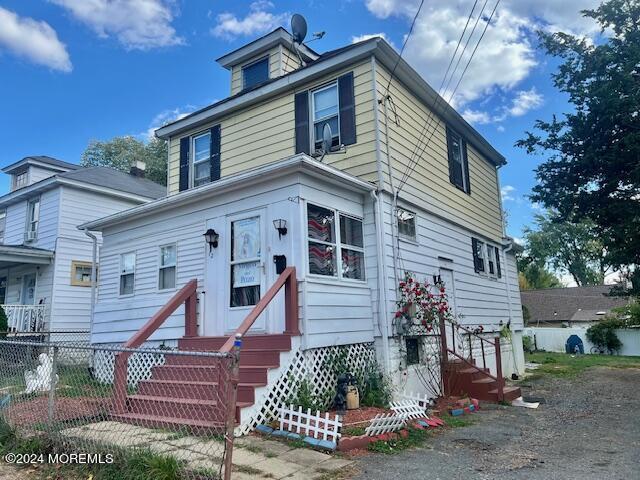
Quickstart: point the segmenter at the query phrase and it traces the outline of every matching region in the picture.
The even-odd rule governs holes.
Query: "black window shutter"
[[[340,142],[345,145],[356,144],[356,125],[355,106],[354,83],[354,76],[352,71],[338,78],[339,111],[340,113]]]
[[[472,247],[473,257],[474,269],[476,273],[480,272],[479,264],[478,249],[478,241],[476,238],[472,238]]]
[[[496,265],[496,269],[498,278],[501,278],[501,267],[500,254],[500,250],[498,247],[494,247],[495,249]]]
[[[308,91],[296,93],[295,98],[295,153],[305,153],[310,154],[310,147],[309,122],[309,106]]]
[[[220,179],[221,173],[221,125],[216,125],[210,129],[210,180],[213,181]]]
[[[179,175],[179,191],[183,191],[189,189],[189,159],[190,141],[190,137],[184,137],[180,139],[180,152]]]
[[[467,145],[466,141],[462,140],[463,163],[464,174],[465,178],[465,186],[466,186],[465,190],[467,194],[471,194],[470,179],[469,172],[469,168],[467,152]]]

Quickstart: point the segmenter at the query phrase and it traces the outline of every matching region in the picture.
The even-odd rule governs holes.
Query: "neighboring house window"
[[[28,182],[28,171],[27,171],[14,175],[14,190],[17,189],[27,186]]]
[[[92,264],[89,262],[76,261],[72,261],[71,272],[71,286],[83,286],[87,287],[91,286],[91,280]],[[96,272],[97,275],[97,269]]]
[[[176,244],[172,245],[168,245],[160,247],[158,287],[161,290],[170,289],[174,289],[176,285],[176,260],[177,256],[176,251]]]
[[[496,278],[501,278],[500,248],[495,246],[475,238],[472,238],[472,244],[474,267],[476,273],[481,273]]]
[[[246,66],[242,67],[242,74],[243,90],[265,82],[269,79],[269,57],[261,59]]]
[[[132,295],[134,292],[135,277],[136,255],[135,253],[127,253],[120,256],[120,287],[119,289],[120,295]]]
[[[340,278],[365,280],[365,273],[362,220],[353,217],[338,213],[333,210],[313,205],[308,203],[307,208],[308,240],[309,274],[337,277],[339,272]],[[338,216],[341,224],[337,233],[335,223]]]
[[[323,131],[325,123],[330,126],[332,134],[332,147],[340,145],[339,115],[338,92],[338,87],[336,82],[330,85],[312,92],[312,114],[314,138],[314,147],[316,151],[322,149]]]
[[[449,127],[446,128],[447,139],[447,143],[449,166],[449,173],[450,181],[457,187],[467,193],[470,193],[470,186],[466,143],[460,135]]]
[[[342,277],[352,279],[365,280],[364,252],[362,220],[340,214],[340,219],[341,269]]]
[[[397,223],[398,233],[400,237],[404,239],[413,241],[417,241],[416,226],[416,214],[398,207],[396,216],[397,218]]]
[[[0,244],[4,243],[5,232],[6,222],[6,210],[0,210]]]
[[[27,208],[27,221],[25,237],[25,241],[31,241],[36,239],[38,230],[40,207],[40,199],[29,200]]]
[[[196,187],[211,182],[210,171],[210,154],[211,136],[209,132],[193,137],[193,186]]]

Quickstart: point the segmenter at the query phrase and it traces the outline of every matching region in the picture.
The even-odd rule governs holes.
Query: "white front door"
[[[23,277],[22,295],[21,302],[24,305],[35,305],[36,281],[36,274],[25,274]]]
[[[226,250],[227,260],[226,289],[226,303],[225,326],[226,333],[234,332],[264,295],[266,287],[266,264],[265,217],[263,209],[232,216],[227,218],[227,230],[229,238]],[[266,311],[256,320],[251,329],[252,332],[266,332]]]

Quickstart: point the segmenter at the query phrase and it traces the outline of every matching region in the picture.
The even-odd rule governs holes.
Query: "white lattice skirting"
[[[252,431],[257,425],[267,423],[274,419],[278,418],[280,408],[286,405],[287,401],[295,395],[300,384],[306,379],[315,398],[319,399],[330,400],[335,388],[337,380],[335,373],[328,365],[335,356],[340,356],[351,372],[357,377],[362,376],[367,369],[376,366],[376,352],[373,344],[356,344],[318,348],[305,351],[300,350],[300,338],[295,336],[292,340],[292,351],[281,353],[280,362],[280,367],[269,372],[267,386],[256,389],[255,394],[256,402],[251,406],[241,410],[241,422],[235,431],[236,436],[244,435]]]

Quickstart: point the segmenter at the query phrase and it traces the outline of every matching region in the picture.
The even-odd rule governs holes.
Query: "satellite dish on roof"
[[[301,45],[307,34],[307,23],[305,19],[302,15],[298,14],[294,14],[291,19],[291,25],[292,35],[295,42]]]

